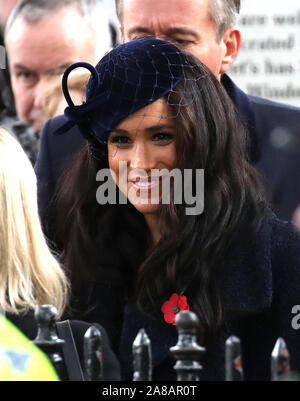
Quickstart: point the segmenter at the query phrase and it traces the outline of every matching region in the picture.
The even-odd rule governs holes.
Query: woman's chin
[[[152,204],[149,202],[148,204],[140,203],[136,203],[131,202],[137,211],[145,215],[150,214],[155,214],[158,212],[159,208],[159,204]]]

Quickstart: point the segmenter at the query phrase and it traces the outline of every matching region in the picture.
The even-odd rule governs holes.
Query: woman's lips
[[[155,178],[152,177],[148,179],[150,180],[146,180],[138,178],[129,180],[129,183],[133,185],[132,186],[138,190],[144,191],[148,191],[159,185],[159,184],[161,177]]]

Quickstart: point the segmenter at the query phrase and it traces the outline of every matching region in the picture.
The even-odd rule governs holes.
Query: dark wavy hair
[[[222,323],[224,312],[218,280],[221,263],[234,243],[246,242],[248,237],[259,229],[265,210],[264,196],[259,176],[247,160],[247,134],[226,91],[210,71],[192,55],[188,55],[187,60],[194,68],[186,72],[186,76],[168,96],[169,103],[173,105],[187,104],[183,107],[171,106],[175,120],[178,169],[205,169],[205,207],[202,215],[188,216],[184,213],[186,205],[159,205],[162,238],[156,245],[149,248],[149,231],[142,215],[131,205],[110,205],[100,206],[96,201],[96,192],[99,185],[95,179],[98,169],[108,168],[108,160],[105,146],[99,144],[83,148],[68,171],[57,195],[56,210],[56,220],[57,234],[64,252],[64,264],[70,276],[73,287],[73,297],[84,310],[87,306],[84,300],[88,299],[81,286],[82,279],[120,285],[123,290],[122,296],[125,302],[136,302],[145,313],[159,314],[162,303],[168,299],[173,292],[186,295],[191,308],[198,316],[205,334],[215,333]],[[199,80],[192,79],[195,73],[205,77]],[[197,93],[192,102],[189,93]]]

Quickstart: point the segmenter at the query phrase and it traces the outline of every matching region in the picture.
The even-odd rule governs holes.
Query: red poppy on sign
[[[182,311],[186,310],[190,310],[190,308],[188,304],[187,303],[187,298],[184,296],[180,296],[176,293],[172,294],[172,295],[168,301],[164,302],[161,308],[161,310],[164,314],[164,318],[167,323],[175,325],[175,320],[176,314]]]

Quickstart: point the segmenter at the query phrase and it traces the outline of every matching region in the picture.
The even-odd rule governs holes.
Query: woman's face
[[[111,132],[108,141],[108,155],[109,167],[119,188],[123,192],[138,211],[145,215],[157,213],[161,197],[162,175],[176,167],[177,160],[175,144],[175,135],[174,118],[169,107],[164,99],[160,99],[136,112],[125,119]],[[164,173],[160,171],[164,169]]]

